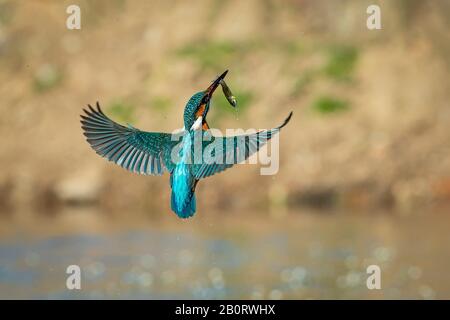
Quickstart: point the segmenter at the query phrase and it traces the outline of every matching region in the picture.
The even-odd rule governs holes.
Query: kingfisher
[[[195,93],[188,101],[184,109],[184,129],[177,133],[148,132],[140,130],[130,125],[124,126],[110,119],[102,110],[98,102],[95,108],[88,104],[88,108],[82,110],[86,113],[81,116],[81,127],[88,143],[97,154],[131,172],[143,175],[161,175],[166,171],[170,174],[171,200],[171,208],[179,218],[185,219],[192,217],[196,211],[196,201],[195,192],[197,184],[200,180],[225,170],[245,160],[260,149],[291,120],[292,111],[280,126],[266,130],[262,130],[249,134],[230,136],[214,136],[211,131],[206,119],[210,107],[212,95],[218,86],[222,85],[223,90],[232,106],[236,107],[236,102],[224,80],[228,69],[212,82],[206,90]]]

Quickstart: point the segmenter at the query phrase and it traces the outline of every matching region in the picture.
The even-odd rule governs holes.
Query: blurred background
[[[450,59],[450,1],[371,1],[256,0],[168,1],[0,1],[0,298],[140,298],[144,299],[205,298],[321,299],[364,298],[450,299],[450,232],[450,145],[449,71]],[[208,120],[214,128],[268,128],[280,124],[291,109],[295,115],[280,136],[280,170],[276,176],[260,176],[259,165],[241,165],[202,181],[197,188],[197,213],[192,220],[179,220],[170,209],[169,177],[136,176],[98,157],[85,141],[78,121],[82,108],[99,101],[107,115],[121,123],[131,123],[141,130],[170,132],[183,126],[182,111],[189,96],[205,88],[216,75],[229,68],[227,82],[238,99],[238,112],[229,107],[221,92],[215,96]],[[66,266],[77,263],[82,268],[82,290],[66,290]],[[366,269],[369,264],[378,264],[382,271],[382,290],[368,290]],[[381,7],[382,30],[368,30],[366,8],[373,3]],[[67,7],[73,3],[81,7],[81,30],[66,29]]]

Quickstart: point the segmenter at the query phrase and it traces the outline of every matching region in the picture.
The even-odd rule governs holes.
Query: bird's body
[[[257,151],[290,120],[292,112],[281,126],[268,130],[264,130],[251,134],[241,136],[217,137],[211,135],[206,117],[210,107],[210,100],[215,89],[222,82],[227,72],[225,72],[213,82],[207,90],[194,94],[187,103],[184,110],[184,131],[177,136],[168,133],[150,132],[145,132],[130,126],[125,127],[109,119],[102,111],[97,102],[97,111],[89,105],[89,110],[84,110],[87,115],[82,115],[82,126],[85,135],[92,148],[100,155],[132,172],[147,175],[160,175],[165,171],[170,172],[171,200],[171,209],[181,218],[188,218],[194,215],[196,208],[195,190],[199,180],[223,171],[244,160]],[[203,154],[208,150],[208,155]]]
[[[194,191],[195,183],[195,179],[193,174],[191,165],[189,160],[192,158],[191,151],[192,141],[193,137],[189,132],[182,137],[182,147],[179,154],[180,161],[176,164],[175,168],[171,174],[171,186],[172,190],[171,199],[171,207],[174,212],[176,212],[179,217],[183,218],[187,218],[193,215],[196,210],[196,203]]]

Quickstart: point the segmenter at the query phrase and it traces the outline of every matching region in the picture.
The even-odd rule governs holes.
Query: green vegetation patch
[[[61,70],[55,66],[50,64],[45,64],[38,68],[34,75],[33,80],[34,87],[37,92],[44,92],[53,88],[60,84],[62,80],[63,76]]]
[[[328,114],[347,110],[349,107],[349,103],[346,101],[342,100],[332,97],[327,96],[323,96],[318,98],[313,102],[312,106],[313,110],[317,111],[324,114]]]
[[[108,109],[117,121],[128,123],[133,122],[134,118],[134,115],[135,107],[130,104],[125,103],[121,101],[113,101],[108,107]]]
[[[294,84],[292,90],[292,95],[294,96],[298,96],[298,95],[303,93],[306,89],[315,79],[317,72],[316,72],[312,70],[307,70],[301,74],[297,79]]]
[[[167,97],[163,96],[156,96],[154,97],[153,97],[150,103],[151,107],[152,108],[159,111],[165,111],[167,110],[171,107],[173,103],[171,99]]]
[[[189,44],[183,47],[177,51],[177,54],[182,57],[187,57],[196,60],[203,69],[215,69],[220,68],[224,65],[229,64],[226,62],[230,60],[232,55],[238,51],[238,46],[236,43],[223,41],[221,42],[215,42],[204,41],[191,44]]]
[[[350,80],[358,57],[358,51],[356,48],[348,46],[333,46],[329,51],[329,57],[324,69],[325,74],[333,78],[340,80]]]

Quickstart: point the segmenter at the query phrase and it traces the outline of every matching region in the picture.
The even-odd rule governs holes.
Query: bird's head
[[[206,90],[196,93],[191,97],[186,105],[184,112],[184,124],[186,130],[197,130],[201,128],[208,128],[206,121],[206,117],[209,110],[210,103],[212,96],[214,92],[220,84],[225,77],[228,72],[228,69],[219,76],[213,82]]]

